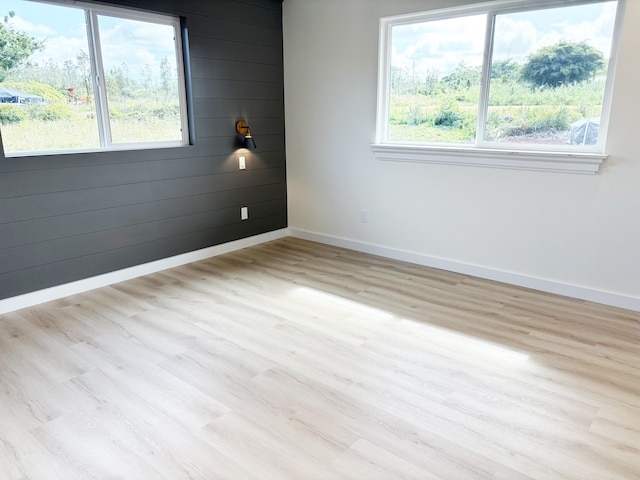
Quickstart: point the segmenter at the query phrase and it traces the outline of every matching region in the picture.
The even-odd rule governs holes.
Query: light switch
[[[246,207],[241,207],[241,220],[247,220],[248,218],[248,207],[244,206]]]
[[[242,170],[246,169],[246,161],[245,156],[239,156],[239,169]]]

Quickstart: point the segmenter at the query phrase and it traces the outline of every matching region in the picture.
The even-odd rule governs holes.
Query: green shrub
[[[569,129],[570,121],[570,117],[568,109],[564,107],[557,108],[553,107],[522,107],[511,120],[510,125],[512,127],[509,131],[508,135],[524,135],[542,131],[565,131]]]
[[[542,87],[533,89],[528,85],[512,79],[494,78],[490,84],[489,107],[486,129],[488,138],[537,134],[544,135],[567,131],[572,123],[578,119],[599,116],[601,112],[605,83],[598,79],[573,85],[565,85],[555,88]],[[479,86],[473,85],[469,88],[465,85],[458,88],[445,87],[440,81],[428,94],[391,92],[389,117],[391,138],[395,140],[422,141],[466,141],[474,138],[477,119],[477,107],[479,96]]]
[[[506,83],[500,82],[491,82],[490,105],[496,106],[519,105],[562,105],[569,106],[582,104],[591,105],[601,105],[604,97],[604,82],[596,80],[577,85],[567,85],[555,88],[549,88],[541,87],[533,89],[523,83],[510,82]]]
[[[450,104],[446,104],[441,107],[434,120],[434,126],[440,126],[449,127],[462,128],[463,124],[463,115],[457,108]]]
[[[564,131],[569,129],[570,121],[568,108],[564,107],[556,108],[550,107],[531,110],[531,114],[528,119],[530,126],[537,130],[549,130]]]
[[[19,105],[13,104],[0,104],[0,124],[12,124],[21,122],[26,116],[25,107]]]
[[[7,88],[29,93],[35,95],[40,96],[46,99],[47,103],[66,103],[68,99],[66,94],[62,93],[50,85],[45,84],[31,80],[27,81],[21,82],[3,82],[2,85]]]
[[[64,119],[69,119],[73,115],[69,108],[66,104],[36,104],[26,108],[29,118],[35,120],[50,121]]]
[[[179,105],[176,104],[166,105],[153,102],[141,101],[137,101],[130,99],[123,103],[115,103],[109,107],[109,114],[112,119],[134,120],[147,120],[152,118],[163,119],[179,116]]]
[[[179,115],[179,105],[160,105],[150,109],[150,111],[153,116],[161,119],[173,117]]]
[[[566,107],[533,107],[502,107],[489,111],[487,119],[487,131],[490,138],[529,135],[544,132],[548,133],[568,131],[572,122],[583,117],[578,109],[570,109]]]
[[[401,105],[396,105],[390,113],[390,124],[413,125],[419,125],[427,122],[429,119],[425,109],[417,104],[410,105],[405,104]],[[174,115],[176,114],[173,110],[170,115]],[[165,118],[165,116],[161,116],[160,118]]]

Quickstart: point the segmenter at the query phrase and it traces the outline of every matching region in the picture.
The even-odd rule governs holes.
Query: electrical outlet
[[[242,170],[246,169],[246,160],[245,156],[239,156],[239,169]]]
[[[246,207],[241,207],[241,220],[246,220],[249,218],[248,213],[248,207],[244,206]]]
[[[360,215],[360,219],[362,223],[368,223],[369,218],[369,214],[367,210],[361,210]]]

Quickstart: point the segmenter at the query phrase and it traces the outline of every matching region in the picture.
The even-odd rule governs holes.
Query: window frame
[[[386,160],[461,165],[592,174],[597,173],[606,158],[606,143],[620,36],[626,0],[618,0],[603,102],[598,143],[594,146],[573,146],[569,149],[556,146],[520,145],[515,149],[513,145],[483,140],[488,108],[492,53],[496,15],[599,3],[601,0],[548,0],[541,2],[533,0],[497,0],[470,5],[380,18],[376,131],[375,143],[371,145],[375,159]],[[476,139],[474,144],[441,143],[429,143],[388,140],[391,78],[392,27],[396,26],[468,16],[486,13],[487,17],[484,43],[483,60]]]
[[[120,151],[173,148],[189,146],[194,143],[189,67],[187,31],[184,18],[172,15],[127,8],[72,0],[70,1],[28,0],[34,3],[55,5],[84,11],[86,25],[87,45],[95,103],[95,109],[100,146],[59,149],[8,152],[2,147],[5,158]],[[123,19],[172,26],[174,33],[175,57],[177,64],[177,74],[181,132],[182,140],[114,143],[111,134],[108,101],[102,57],[98,19],[100,15]]]

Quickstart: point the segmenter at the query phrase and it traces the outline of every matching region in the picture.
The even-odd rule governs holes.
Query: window
[[[153,148],[186,145],[189,141],[180,20],[174,17],[75,2],[71,5],[67,4],[5,0],[2,8],[10,12],[4,22],[0,21],[0,31],[24,47],[19,51],[2,50],[0,55],[15,60],[0,62],[0,125],[5,156],[59,153],[113,149]]]
[[[377,157],[386,159],[596,173],[605,156],[605,145],[618,32],[625,0],[562,1],[535,2],[528,0],[502,0],[480,5],[381,19],[380,64],[376,144],[372,147]]]

